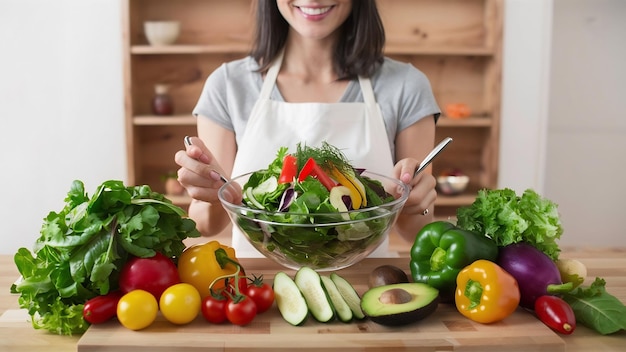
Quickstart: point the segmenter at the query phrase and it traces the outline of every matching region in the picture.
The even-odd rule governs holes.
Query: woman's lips
[[[330,12],[333,7],[334,6],[318,7],[300,7],[298,6],[296,7],[299,11],[306,19],[315,20],[320,20],[324,18]]]

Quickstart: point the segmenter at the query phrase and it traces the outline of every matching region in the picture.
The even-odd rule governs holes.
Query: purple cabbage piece
[[[289,187],[282,194],[278,209],[281,212],[286,212],[289,208],[289,207],[295,199],[296,197],[296,193],[293,187]]]
[[[344,195],[343,197],[342,195],[342,200],[348,210],[352,210],[353,209],[352,205],[352,201],[350,196]]]

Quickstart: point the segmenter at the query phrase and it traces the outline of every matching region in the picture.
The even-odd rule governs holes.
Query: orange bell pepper
[[[457,287],[455,297],[455,303],[459,312],[466,317],[474,321],[481,323],[492,323],[502,320],[512,314],[517,308],[520,301],[520,293],[518,284],[515,278],[495,263],[484,259],[480,259],[462,269],[457,276]]]

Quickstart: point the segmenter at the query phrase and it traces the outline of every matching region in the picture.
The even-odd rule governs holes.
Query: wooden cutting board
[[[436,312],[420,322],[402,327],[386,327],[367,320],[344,323],[337,321],[329,323],[318,323],[311,316],[303,326],[293,326],[284,321],[275,307],[260,315],[249,325],[241,327],[226,323],[218,325],[208,323],[200,316],[190,324],[179,326],[169,323],[161,316],[149,327],[140,331],[132,331],[125,328],[115,320],[99,325],[92,326],[79,340],[77,348],[79,352],[96,351],[100,352],[141,351],[191,351],[195,350],[210,351],[318,351],[322,350],[345,351],[435,351],[565,351],[565,343],[560,337],[538,320],[530,313],[520,309],[503,321],[488,325],[473,322],[460,315],[452,304],[440,304]],[[404,258],[367,259],[352,267],[337,272],[354,285],[360,294],[367,290],[367,274],[378,265],[391,264],[404,269],[408,269],[408,260]],[[278,266],[265,259],[242,259],[242,263],[248,273],[262,274],[269,283],[276,272],[283,270],[293,277],[294,272]]]

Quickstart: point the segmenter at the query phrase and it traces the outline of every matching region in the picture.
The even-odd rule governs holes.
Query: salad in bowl
[[[298,145],[296,152],[290,153],[286,147],[279,148],[275,158],[267,168],[239,176],[226,183],[217,193],[230,218],[251,244],[265,256],[289,268],[296,269],[306,266],[319,270],[335,270],[352,265],[372,253],[387,237],[409,194],[408,186],[396,179],[353,167],[339,149],[325,142],[320,148]],[[230,187],[235,187],[234,182],[242,191],[243,199],[241,204],[234,204],[225,200],[223,193]]]

